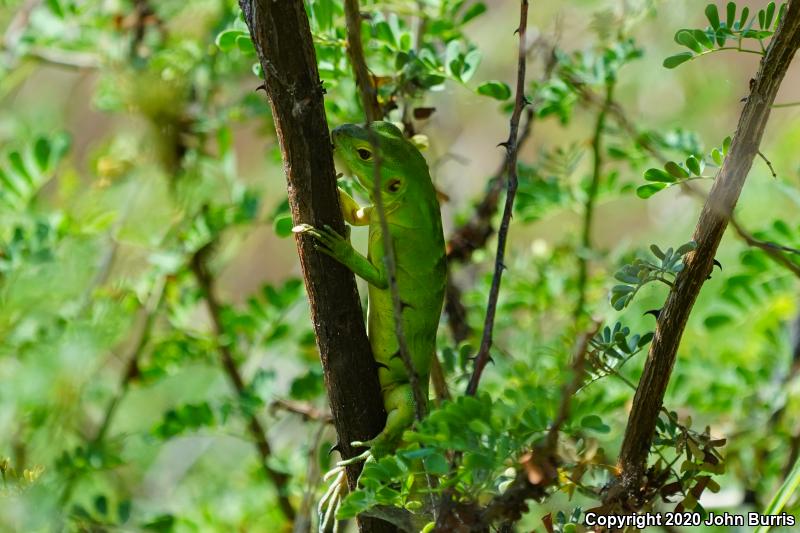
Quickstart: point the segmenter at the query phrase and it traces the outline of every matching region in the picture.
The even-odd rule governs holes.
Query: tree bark
[[[327,224],[343,235],[344,225],[339,206],[331,144],[323,102],[324,91],[319,78],[312,38],[303,2],[299,0],[239,0],[265,76],[264,87],[269,99],[282,153],[291,209],[294,223],[307,223],[319,227]],[[311,238],[297,236],[296,240],[332,414],[339,441],[338,448],[344,459],[356,455],[349,442],[374,437],[385,425],[385,415],[375,364],[368,342],[353,273],[333,259],[315,251]],[[359,522],[361,532],[397,531],[391,524],[370,518],[362,518]],[[354,489],[361,467],[360,463],[347,468],[348,484]]]
[[[619,458],[620,477],[604,499],[606,504],[637,508],[641,503],[638,497],[654,433],[656,422],[675,361],[676,355],[689,315],[703,284],[711,272],[716,251],[721,240],[759,147],[774,99],[784,76],[800,43],[800,0],[790,0],[787,11],[763,58],[757,75],[751,83],[751,92],[745,103],[729,152],[707,198],[693,236],[698,248],[687,256],[684,270],[679,274],[660,314],[655,334],[635,396]]]

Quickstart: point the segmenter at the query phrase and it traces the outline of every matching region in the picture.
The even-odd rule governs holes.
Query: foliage
[[[6,29],[0,54],[0,530],[280,531],[291,527],[277,504],[284,497],[302,517],[312,520],[313,501],[326,491],[321,475],[336,457],[327,453],[337,438],[329,425],[325,389],[292,239],[279,142],[264,95],[253,90],[264,75],[236,1],[0,1],[0,20]],[[456,343],[443,316],[437,344],[452,397],[408,430],[396,451],[366,463],[359,487],[345,499],[339,517],[371,512],[421,529],[430,523],[443,492],[462,504],[486,505],[507,491],[556,428],[557,480],[517,524],[520,530],[577,531],[617,471],[613,465],[665,291],[671,287],[696,245],[689,239],[698,208],[687,187],[704,193],[724,165],[732,137],[707,151],[705,141],[731,135],[753,66],[721,54],[705,62],[702,79],[694,70],[665,71],[660,63],[674,41],[688,50],[663,60],[667,69],[722,50],[762,55],[784,16],[787,4],[761,2],[760,6],[637,1],[531,5],[526,95],[530,110],[530,137],[520,149],[519,184],[489,365],[476,398],[463,395],[479,343],[491,279],[494,238],[476,248],[468,265],[450,265],[450,278],[462,291],[468,338]],[[751,247],[730,233],[716,254],[718,264],[688,322],[648,462],[647,504],[655,511],[739,512],[757,508],[798,513],[797,470],[787,463],[797,450],[797,278],[762,247]],[[447,231],[476,216],[472,201],[481,203],[485,174],[502,162],[496,146],[512,108],[518,3],[473,0],[362,0],[362,39],[381,107],[408,134],[425,134],[436,187],[451,198],[441,202]],[[800,266],[800,195],[797,190],[796,120],[773,121],[761,150],[778,177],[767,177],[758,160],[735,214],[752,235]],[[333,0],[306,0],[329,125],[364,120],[348,54],[343,4]],[[596,205],[587,247],[578,235],[589,204]],[[725,508],[708,495],[718,491],[749,495]],[[261,422],[269,453],[254,445],[252,420]],[[366,194],[345,175],[339,183],[366,203]],[[585,366],[576,367],[576,353],[586,337]],[[353,243],[363,250],[367,234],[353,228]],[[270,473],[286,474],[288,482],[278,487]],[[585,297],[585,315],[574,313],[575,302]],[[581,262],[589,266],[585,286],[579,281]],[[489,226],[497,227],[497,212],[487,213]],[[709,26],[693,29],[704,12]],[[686,243],[666,250],[652,243]],[[595,128],[605,104],[606,124]]]

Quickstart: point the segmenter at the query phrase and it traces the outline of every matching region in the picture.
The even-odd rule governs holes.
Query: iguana
[[[375,161],[373,143],[378,147],[381,198],[394,250],[397,286],[402,308],[402,329],[424,396],[428,398],[428,386],[432,361],[435,356],[436,336],[445,293],[446,273],[446,256],[439,203],[425,159],[415,145],[407,139],[397,127],[388,122],[373,122],[366,126],[347,124],[332,130],[334,152],[354,174],[374,203]],[[395,315],[384,256],[384,242],[378,213],[374,206],[362,207],[343,190],[338,189],[344,220],[354,226],[369,225],[368,253],[366,257],[354,249],[348,240],[329,227],[317,228],[304,224],[295,227],[293,231],[313,236],[320,251],[336,259],[368,283],[368,337],[377,367],[387,419],[384,429],[370,441],[353,444],[369,446],[373,457],[393,451],[401,443],[403,431],[412,424],[414,416],[413,394],[407,371],[400,356],[395,327]]]

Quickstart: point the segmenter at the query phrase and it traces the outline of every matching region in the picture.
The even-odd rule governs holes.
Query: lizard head
[[[382,196],[387,205],[395,204],[411,190],[423,187],[432,187],[425,160],[417,148],[410,141],[406,139],[398,128],[389,122],[377,121],[365,126],[347,123],[332,130],[332,137],[336,155],[352,172],[372,197],[374,193],[375,171],[376,158],[379,162]],[[374,153],[376,146],[378,150],[377,159]]]

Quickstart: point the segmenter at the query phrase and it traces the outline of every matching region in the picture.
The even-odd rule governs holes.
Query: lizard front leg
[[[362,207],[346,192],[340,188],[338,188],[340,206],[344,220],[350,225],[359,226],[369,225],[373,206]]]
[[[318,250],[332,257],[347,267],[354,273],[372,285],[381,289],[388,289],[388,280],[383,265],[375,265],[367,258],[354,249],[348,241],[327,225],[320,229],[307,224],[301,224],[292,228],[292,232],[308,234],[314,237],[317,242],[315,245]]]

